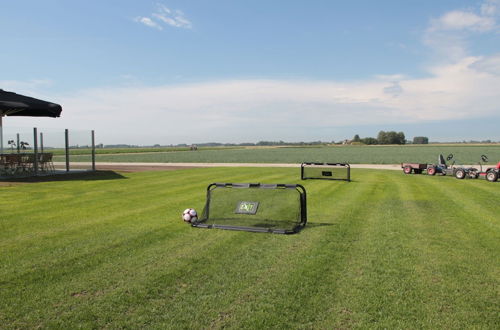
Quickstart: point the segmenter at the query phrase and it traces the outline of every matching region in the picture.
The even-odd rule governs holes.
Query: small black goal
[[[299,184],[271,184],[249,183],[212,183],[207,188],[206,204],[201,217],[197,222],[191,224],[195,227],[206,228],[217,228],[222,229],[289,234],[298,233],[307,223],[306,189]]]
[[[321,163],[305,162],[301,164],[301,180],[312,179],[337,180],[351,181],[350,170],[350,165],[347,163]]]

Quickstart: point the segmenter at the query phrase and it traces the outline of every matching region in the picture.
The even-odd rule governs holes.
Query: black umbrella
[[[62,110],[60,105],[50,102],[6,91],[0,89],[0,153],[3,152],[3,142],[2,119],[3,116],[20,116],[43,117],[59,117]]]

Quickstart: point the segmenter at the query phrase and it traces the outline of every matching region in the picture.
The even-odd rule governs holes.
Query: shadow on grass
[[[34,183],[41,182],[64,181],[90,181],[107,180],[126,179],[128,178],[114,171],[104,170],[99,170],[97,171],[82,172],[72,173],[61,173],[50,175],[28,177],[10,178],[1,178],[0,182],[11,183]]]
[[[315,227],[332,226],[336,224],[332,223],[327,223],[311,222],[307,222],[306,227],[305,225],[306,229],[308,227]]]

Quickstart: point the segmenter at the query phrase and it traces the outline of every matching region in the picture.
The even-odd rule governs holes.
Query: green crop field
[[[172,152],[185,151],[189,151],[191,147],[132,147],[128,148],[96,148],[95,150],[96,154],[100,155],[109,154],[119,154],[142,153]],[[89,155],[93,152],[91,148],[74,148],[69,150],[70,155]],[[65,155],[65,149],[61,148],[52,148],[44,150],[58,156]],[[237,147],[203,147],[203,150],[211,150],[226,149],[239,148]]]
[[[313,162],[348,162],[354,164],[394,164],[405,162],[436,163],[440,154],[446,155],[454,154],[456,162],[460,164],[475,164],[480,160],[480,156],[484,154],[488,156],[491,164],[496,164],[500,159],[500,145],[410,145],[406,146],[347,146],[315,147],[288,147],[266,148],[235,148],[201,149],[197,151],[180,151],[125,154],[98,154],[96,158],[97,162],[198,162],[221,163],[290,163]],[[72,162],[89,161],[89,156],[75,155],[70,157]],[[58,156],[55,161],[63,161],[64,157]]]
[[[186,207],[203,208],[206,186],[213,181],[279,183],[298,183],[298,169],[260,168],[214,168],[159,172],[125,173],[103,172],[46,178],[41,181],[0,182],[0,328],[219,328],[363,328],[498,329],[500,302],[500,183],[490,183],[483,180],[458,180],[446,177],[406,176],[399,172],[379,170],[353,170],[354,182],[302,181],[308,192],[309,223],[301,233],[290,236],[192,228],[181,221],[181,213]]]

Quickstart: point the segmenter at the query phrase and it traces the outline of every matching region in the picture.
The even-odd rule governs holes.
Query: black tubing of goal
[[[192,223],[191,226],[201,228],[213,229],[212,228],[242,231],[257,232],[263,232],[281,234],[292,234],[297,233],[304,228],[307,222],[307,197],[305,188],[299,184],[273,184],[251,183],[212,183],[208,185],[206,195],[206,202],[203,217],[200,222]],[[291,230],[262,228],[256,227],[234,226],[211,224],[207,224],[202,221],[209,220],[210,198],[211,190],[218,188],[216,187],[233,188],[249,188],[272,189],[294,189],[298,191],[300,196],[300,222]]]
[[[350,172],[350,164],[348,163],[330,163],[310,162],[305,162],[301,163],[301,179],[304,180],[310,179],[329,180],[346,181],[350,182],[351,181]],[[307,165],[328,166],[345,167],[347,170],[347,176],[344,180],[344,178],[322,177],[316,177],[312,178],[308,177],[305,177],[304,172],[304,167],[309,166]]]

